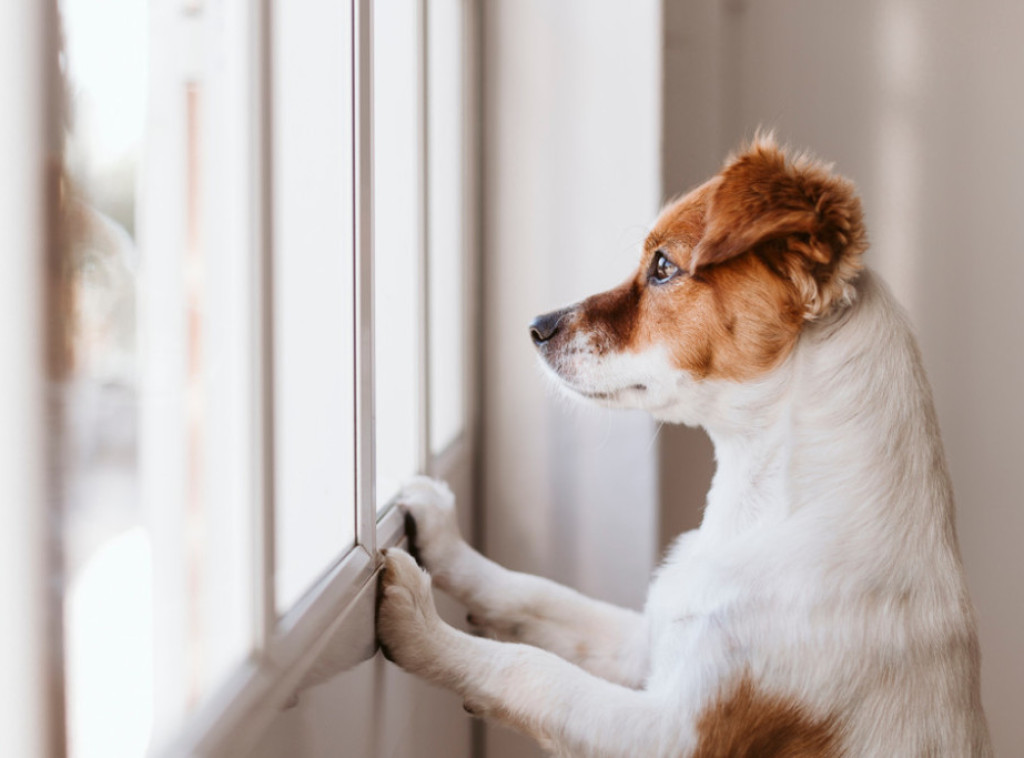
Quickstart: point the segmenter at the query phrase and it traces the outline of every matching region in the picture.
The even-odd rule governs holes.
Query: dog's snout
[[[548,341],[558,332],[563,319],[568,313],[570,309],[564,309],[553,312],[536,317],[529,326],[531,338],[535,344],[539,346]]]

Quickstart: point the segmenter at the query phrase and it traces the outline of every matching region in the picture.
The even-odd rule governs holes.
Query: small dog
[[[860,262],[867,245],[859,200],[851,183],[806,156],[792,156],[761,135],[708,182],[664,208],[646,240],[638,272],[619,287],[535,320],[529,330],[545,364],[568,392],[610,407],[647,409],[657,420],[703,426],[714,441],[717,467],[701,527],[678,538],[652,583],[643,614],[598,602],[543,579],[504,570],[473,550],[459,537],[450,490],[440,483],[418,478],[404,489],[400,501],[415,521],[415,545],[429,576],[404,551],[388,550],[381,582],[377,632],[387,655],[404,668],[461,694],[468,710],[527,732],[558,755],[622,757],[990,756],[992,752],[980,701],[978,644],[954,529],[953,497],[930,391],[907,319],[884,285]],[[434,609],[430,581],[468,606],[471,621],[498,639],[469,636],[443,623]]]

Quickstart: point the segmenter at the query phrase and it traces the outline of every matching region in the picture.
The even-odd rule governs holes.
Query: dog
[[[856,188],[828,165],[780,147],[771,136],[759,135],[713,178],[663,209],[646,239],[637,272],[619,287],[534,320],[529,330],[544,365],[568,393],[613,408],[644,408],[658,420],[702,426],[714,442],[717,465],[701,526],[678,537],[652,581],[643,613],[617,608],[540,578],[507,571],[470,548],[457,531],[452,493],[441,483],[421,478],[406,485],[399,500],[415,523],[414,547],[429,575],[401,549],[385,552],[377,632],[386,655],[404,669],[461,694],[469,711],[530,734],[556,756],[774,758],[857,756],[992,756],[980,698],[978,642],[955,533],[953,495],[930,391],[907,317],[879,278],[861,263],[867,240]],[[486,638],[457,631],[437,617],[430,582],[464,603]]]

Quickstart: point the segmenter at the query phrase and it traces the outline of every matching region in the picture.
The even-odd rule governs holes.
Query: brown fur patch
[[[643,287],[631,279],[615,289],[587,298],[579,312],[578,326],[595,334],[595,344],[599,352],[622,349],[629,344],[634,337],[640,314],[639,305]]]
[[[852,297],[852,281],[861,267],[860,258],[866,244],[859,201],[851,184],[824,165],[803,157],[791,159],[768,138],[760,138],[745,152],[730,161],[720,174],[664,209],[645,242],[642,262],[634,278],[619,287],[588,299],[579,306],[575,327],[591,333],[597,351],[641,350],[655,344],[668,345],[676,365],[698,378],[750,379],[778,365],[790,352],[806,319],[821,317]],[[684,273],[662,285],[649,282],[652,261],[660,252]]]
[[[800,704],[785,698],[767,695],[759,691],[749,676],[744,676],[736,685],[725,692],[703,712],[697,724],[698,746],[692,758],[839,758],[842,754],[837,726],[834,719],[813,719]]]
[[[804,302],[806,316],[813,319],[828,312],[834,304],[850,296],[849,285],[861,267],[861,256],[867,245],[860,202],[853,184],[833,172],[829,166],[802,155],[791,159],[770,137],[758,137],[750,148],[730,161],[708,189],[705,229],[692,254],[694,268],[722,263],[749,252],[768,258],[775,270],[789,278]]]
[[[608,292],[590,298],[582,303],[575,327],[589,332],[599,354],[611,350],[639,350],[654,344],[668,345],[675,364],[698,378],[749,379],[777,365],[789,352],[796,340],[803,320],[800,302],[783,280],[772,272],[762,259],[750,256],[705,271],[698,277],[684,277],[660,286],[645,285],[647,262],[643,265],[636,279]]]

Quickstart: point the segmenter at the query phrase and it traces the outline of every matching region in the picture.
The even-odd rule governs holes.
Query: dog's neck
[[[843,524],[868,521],[893,534],[926,522],[949,536],[952,528],[952,496],[930,393],[913,337],[904,315],[884,286],[867,271],[858,282],[858,301],[831,323],[809,324],[788,361],[759,382],[723,387],[714,415],[703,423],[714,443],[717,465],[702,528],[725,538],[783,520],[804,509],[815,509],[815,516],[829,518],[841,532]]]

